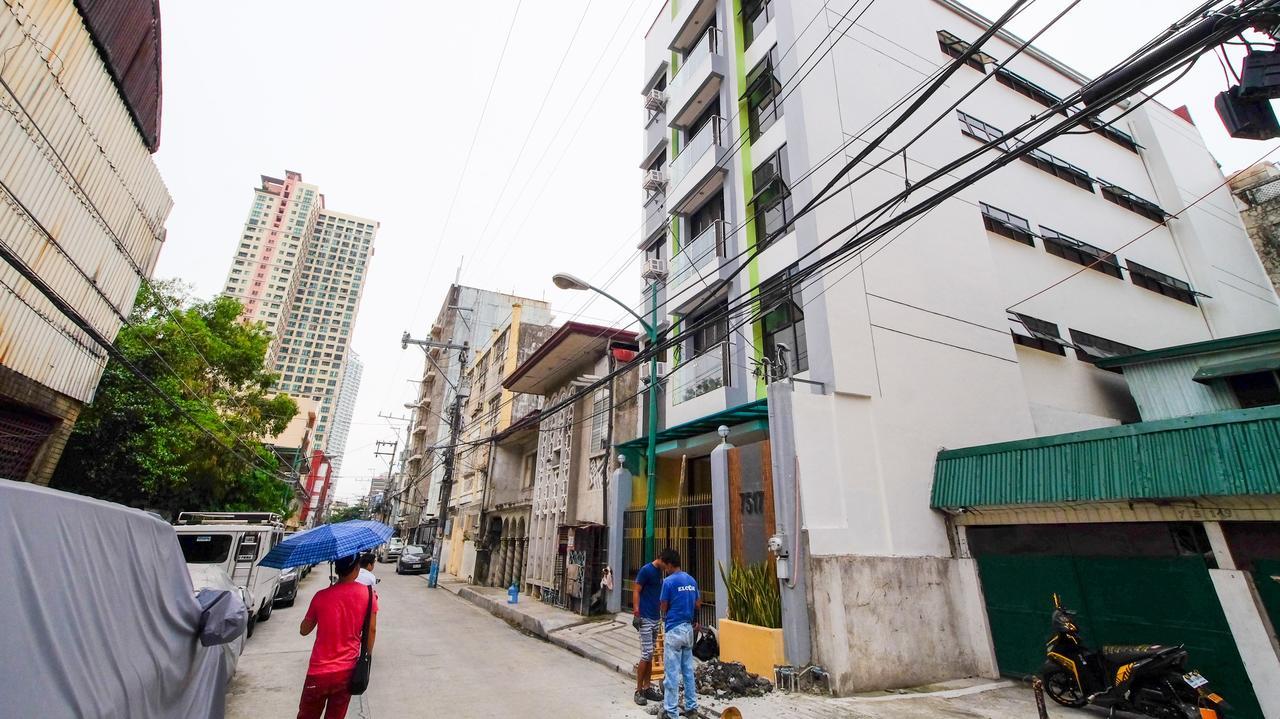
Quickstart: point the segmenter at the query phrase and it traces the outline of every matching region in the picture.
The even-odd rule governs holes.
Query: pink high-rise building
[[[312,446],[332,457],[341,457],[346,436],[340,432],[335,443],[329,443],[340,392],[354,396],[356,387],[342,387],[350,354],[349,344],[379,223],[373,220],[328,209],[318,186],[304,182],[300,173],[287,171],[284,179],[261,176],[223,292],[243,302],[245,321],[262,321],[274,337],[266,361],[280,376],[277,387],[280,391],[315,400],[320,407]]]

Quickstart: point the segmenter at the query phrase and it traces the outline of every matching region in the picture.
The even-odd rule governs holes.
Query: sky
[[[551,301],[558,319],[620,324],[623,312],[589,296],[555,289],[549,277],[563,270],[607,287],[628,301],[637,301],[641,287],[635,254],[641,216],[639,178],[643,36],[665,0],[494,0],[483,3],[430,3],[417,0],[298,0],[198,2],[170,0],[162,5],[164,96],[162,139],[156,159],[175,203],[155,277],[187,280],[201,298],[221,290],[259,177],[294,170],[321,188],[329,208],[377,219],[381,224],[352,343],[365,366],[337,493],[344,500],[366,493],[371,476],[387,471],[386,460],[374,454],[376,440],[404,439],[404,423],[378,415],[408,416],[423,358],[418,348],[400,349],[401,332],[424,336],[452,280]],[[1099,74],[1197,3],[1183,0],[1084,0],[1036,43],[1042,50],[1087,75]],[[1211,103],[1227,83],[1218,63],[1207,57],[1159,99],[1170,107],[1185,105],[1225,172],[1247,167],[1275,145],[1227,137]],[[1069,4],[1067,0],[1037,0],[1010,25],[1014,33],[1027,37]],[[990,18],[1002,14],[1009,0],[968,0],[971,7]]]

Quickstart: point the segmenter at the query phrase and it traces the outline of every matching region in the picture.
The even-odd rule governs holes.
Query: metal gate
[[[699,623],[712,627],[716,626],[714,575],[715,570],[711,503],[707,502],[679,508],[659,508],[655,514],[655,538],[657,550],[667,546],[674,548],[682,557],[682,569],[691,575],[699,586],[701,598]],[[624,606],[631,610],[632,584],[642,562],[643,548],[644,510],[626,512],[624,516],[624,534],[622,592]]]
[[[1059,553],[976,553],[999,670],[1005,675],[1024,676],[1038,672],[1044,661],[1044,644],[1050,635],[1051,596],[1057,592],[1065,605],[1078,611],[1083,639],[1092,647],[1108,644],[1185,644],[1191,655],[1190,666],[1202,671],[1235,708],[1233,717],[1263,718],[1209,576],[1204,556],[1092,556],[1071,554],[1071,541],[1057,541],[1053,543]]]

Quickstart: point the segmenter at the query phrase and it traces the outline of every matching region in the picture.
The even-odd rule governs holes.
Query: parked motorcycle
[[[1100,651],[1087,648],[1081,640],[1073,611],[1063,608],[1058,595],[1054,593],[1053,634],[1047,645],[1047,657],[1041,673],[1045,693],[1058,704],[1079,708],[1090,704],[1115,711],[1127,711],[1161,719],[1225,719],[1229,707],[1222,697],[1212,691],[1207,680],[1199,672],[1184,668],[1189,655],[1183,646],[1142,645],[1134,646],[1104,646]]]

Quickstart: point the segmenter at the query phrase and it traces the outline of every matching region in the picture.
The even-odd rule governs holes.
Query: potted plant
[[[728,598],[728,618],[718,622],[718,635],[721,661],[739,661],[751,672],[764,677],[772,677],[775,666],[785,664],[785,657],[781,613],[780,593],[772,562],[766,560],[755,564],[743,564],[735,561],[727,573],[723,564],[719,568],[727,588]]]

